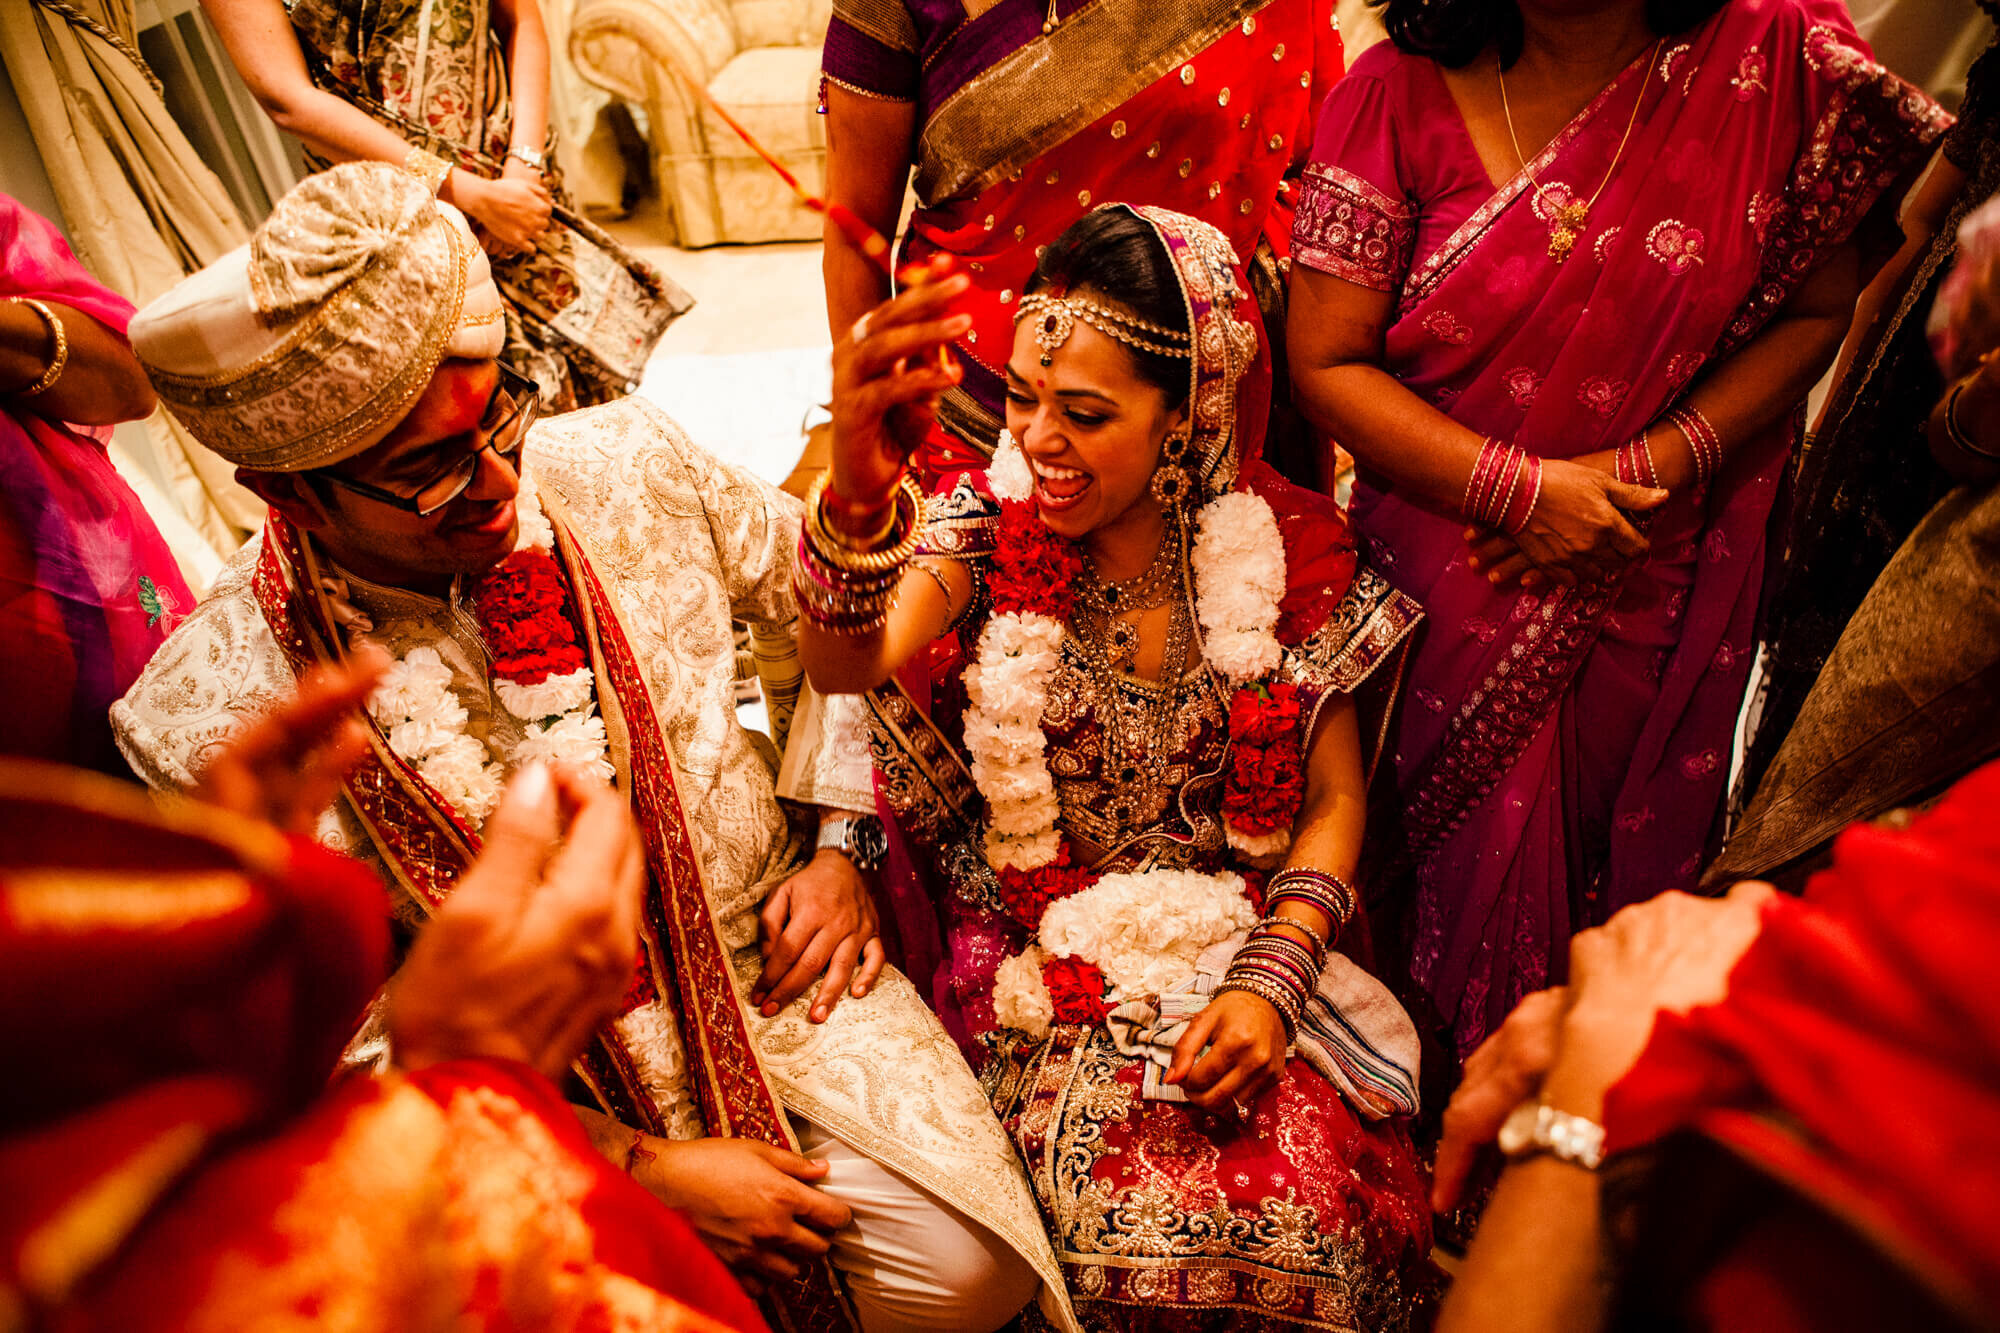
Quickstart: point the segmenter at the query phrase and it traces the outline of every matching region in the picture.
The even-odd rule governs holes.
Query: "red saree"
[[[67,769],[13,763],[0,768],[0,1053],[14,1072],[0,1096],[0,1315],[12,1326],[65,1330],[483,1329],[763,1329],[753,1306],[684,1223],[597,1155],[556,1088],[526,1066],[471,1060],[325,1087],[340,1051],[385,970],[387,946],[382,888],[366,870],[309,842],[192,806],[159,808],[135,789]]]
[[[1002,0],[983,8],[949,0],[837,0],[823,56],[826,79],[859,95],[917,103],[916,194],[903,260],[915,263],[942,252],[955,256],[975,282],[960,304],[974,325],[957,346],[967,377],[945,400],[926,456],[930,475],[984,464],[1004,419],[1003,369],[1011,347],[1014,306],[1046,245],[1095,203],[1119,201],[1168,207],[1217,226],[1247,263],[1268,234],[1282,255],[1291,212],[1279,181],[1296,167],[1317,107],[1342,70],[1331,0],[1057,0],[1055,30],[1042,31],[1051,9],[1039,0]]]
[[[1931,101],[1868,59],[1840,8],[1811,0],[1734,0],[1710,20],[1630,65],[1529,164],[1552,198],[1579,196],[1605,176],[1638,98],[1636,128],[1568,263],[1549,259],[1546,209],[1525,171],[1493,190],[1435,67],[1383,44],[1361,59],[1326,104],[1293,238],[1296,262],[1397,296],[1382,363],[1413,392],[1478,432],[1513,437],[1551,458],[1608,450],[1661,416],[1703,369],[1745,345],[1839,244],[1882,241],[1896,193],[1947,123]],[[1388,861],[1374,886],[1402,912],[1396,958],[1463,1055],[1525,995],[1557,979],[1570,934],[1629,902],[1693,883],[1720,807],[1734,719],[1748,670],[1770,518],[1798,421],[1792,413],[1758,439],[1741,441],[1712,485],[1672,499],[1650,526],[1651,558],[1615,589],[1499,591],[1466,565],[1461,520],[1360,475],[1353,513],[1368,556],[1428,613],[1391,745],[1395,764],[1370,830]]]
[[[1631,1147],[1677,1129],[1693,1129],[1818,1206],[1975,1327],[2000,1323],[2000,1235],[1991,1222],[2000,1179],[2000,1009],[1992,999],[1992,960],[2000,945],[2000,832],[1992,813],[2000,794],[2000,766],[1989,765],[1960,781],[1937,806],[1902,828],[1856,825],[1836,840],[1832,867],[1811,879],[1803,900],[1777,899],[1767,906],[1762,934],[1734,968],[1724,1000],[1684,1016],[1664,1015],[1635,1068],[1606,1098],[1609,1147]],[[1782,1305],[1809,1309],[1810,1292],[1793,1292]]]

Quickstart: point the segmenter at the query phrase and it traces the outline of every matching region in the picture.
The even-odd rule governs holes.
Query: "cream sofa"
[[[683,247],[818,238],[820,218],[799,205],[785,184],[677,76],[677,71],[694,78],[787,165],[810,191],[823,189],[826,135],[817,108],[819,58],[832,0],[575,0],[569,39],[570,58],[579,75],[643,110],[654,161],[656,186]]]

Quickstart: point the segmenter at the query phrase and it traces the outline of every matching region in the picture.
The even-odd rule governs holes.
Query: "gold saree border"
[[[978,191],[1011,174],[1121,104],[1212,44],[1222,33],[1265,8],[1272,0],[1092,0],[1047,34],[1028,43],[958,88],[927,120],[918,138],[914,189],[924,208]]]

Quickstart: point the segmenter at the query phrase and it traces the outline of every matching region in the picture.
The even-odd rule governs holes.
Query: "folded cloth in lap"
[[[1413,1022],[1384,985],[1345,956],[1331,952],[1295,1034],[1296,1053],[1338,1089],[1355,1111],[1369,1120],[1416,1113],[1419,1046]],[[1240,933],[1202,951],[1192,977],[1159,995],[1134,998],[1115,1007],[1105,1021],[1120,1052],[1146,1060],[1142,1091],[1145,1097],[1170,1101],[1186,1101],[1182,1088],[1161,1081],[1187,1023],[1206,1007],[1246,936]]]

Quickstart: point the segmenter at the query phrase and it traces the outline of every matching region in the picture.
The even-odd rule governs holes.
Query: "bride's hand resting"
[[[1572,460],[1544,459],[1541,491],[1528,523],[1518,535],[1474,527],[1464,533],[1471,551],[1471,567],[1497,586],[1517,581],[1529,589],[1548,581],[1563,585],[1613,581],[1650,550],[1645,540],[1620,511],[1643,512],[1655,509],[1668,498],[1669,491],[1618,481],[1610,472],[1612,453],[1606,452]]]
[[[948,260],[933,262],[926,281],[910,283],[901,293],[868,313],[840,338],[833,350],[831,491],[843,505],[856,512],[879,512],[889,503],[911,452],[920,444],[934,413],[937,399],[963,376],[955,358],[940,359],[940,351],[971,328],[971,316],[951,313],[949,307],[971,285],[968,276],[951,272]]]
[[[1241,991],[1223,991],[1192,1019],[1176,1047],[1164,1081],[1181,1087],[1192,1103],[1205,1109],[1248,1108],[1258,1096],[1276,1085],[1284,1070],[1288,1043],[1284,1020],[1275,1006],[1258,996]]]

